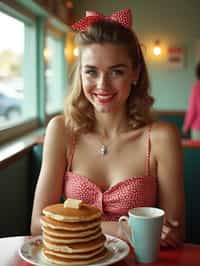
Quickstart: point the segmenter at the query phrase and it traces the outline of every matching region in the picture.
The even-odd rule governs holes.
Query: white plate
[[[39,266],[54,266],[57,264],[53,264],[46,262],[44,262],[42,255],[42,240],[41,236],[37,236],[30,239],[25,242],[19,249],[19,253],[21,257],[21,258],[30,263]],[[129,247],[127,243],[120,239],[109,235],[106,235],[106,242],[105,244],[106,248],[110,251],[110,255],[106,258],[101,260],[97,263],[93,264],[89,264],[88,266],[104,266],[112,264],[121,260],[127,256],[129,252]]]

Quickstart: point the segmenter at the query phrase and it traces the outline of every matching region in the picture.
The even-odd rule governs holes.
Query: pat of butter
[[[81,205],[82,201],[83,200],[72,199],[68,198],[68,199],[64,201],[64,208],[70,208],[79,209]]]

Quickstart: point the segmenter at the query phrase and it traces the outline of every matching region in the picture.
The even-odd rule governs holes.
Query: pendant
[[[104,156],[105,155],[106,155],[108,151],[106,146],[102,144],[102,146],[101,146],[99,151],[100,155]]]

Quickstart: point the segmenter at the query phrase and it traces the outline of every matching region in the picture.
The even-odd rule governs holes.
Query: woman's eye
[[[124,71],[118,69],[114,69],[114,71],[113,69],[111,73],[112,75],[113,76],[123,75]]]
[[[96,77],[97,76],[97,72],[94,70],[87,70],[86,69],[85,74],[92,77]]]

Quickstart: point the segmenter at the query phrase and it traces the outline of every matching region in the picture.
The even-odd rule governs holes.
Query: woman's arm
[[[31,228],[31,234],[41,234],[40,216],[44,207],[50,204],[59,203],[62,192],[63,181],[63,177],[66,166],[66,138],[64,122],[64,118],[61,116],[57,116],[50,121],[47,127],[44,144],[43,153],[43,157],[41,169],[38,180],[35,193],[34,200],[32,215]]]
[[[181,143],[180,139],[179,134],[175,126],[164,122],[158,122],[153,125],[152,132],[152,152],[155,157],[157,163],[158,185],[158,195],[159,207],[165,210],[165,219],[163,228],[162,232],[161,243],[162,246],[170,246],[175,247],[180,244],[184,240],[185,230],[185,203],[183,174],[182,151]]]

